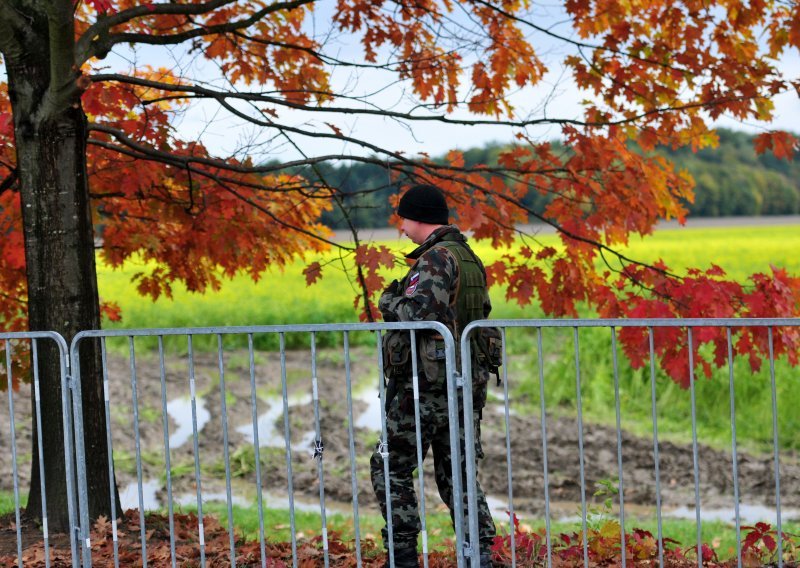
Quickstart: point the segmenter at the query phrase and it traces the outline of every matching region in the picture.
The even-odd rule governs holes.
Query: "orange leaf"
[[[303,269],[303,273],[305,277],[307,286],[313,284],[322,277],[322,268],[319,262],[313,262]]]

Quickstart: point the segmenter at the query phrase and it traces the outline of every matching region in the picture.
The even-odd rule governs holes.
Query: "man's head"
[[[449,211],[443,192],[434,185],[416,185],[408,190],[401,198],[398,206],[397,215],[404,219],[400,229],[416,244],[421,244],[437,228],[448,223]]]

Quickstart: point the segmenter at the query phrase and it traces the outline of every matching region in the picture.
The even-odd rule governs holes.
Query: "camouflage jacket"
[[[466,240],[457,227],[449,224],[436,230],[417,248],[406,257],[415,262],[399,285],[390,286],[380,297],[379,308],[386,321],[438,321],[442,323],[455,334],[456,313],[455,315],[456,294],[459,288],[459,264],[453,253],[443,246],[436,246],[446,235]],[[484,317],[488,317],[491,310],[491,305],[487,293],[483,307]]]

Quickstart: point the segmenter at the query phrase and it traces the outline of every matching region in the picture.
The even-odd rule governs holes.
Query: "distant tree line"
[[[697,217],[782,215],[800,214],[800,162],[779,160],[770,153],[758,156],[753,149],[753,136],[745,133],[722,129],[718,131],[720,142],[718,148],[707,148],[694,153],[686,147],[675,151],[668,148],[656,150],[670,159],[678,169],[685,169],[695,178],[695,201],[687,204],[690,215]],[[328,165],[316,166],[314,172],[304,171],[297,173],[323,180],[327,186],[339,188],[340,206],[323,214],[323,221],[333,228],[346,228],[349,222],[360,228],[387,226],[392,210],[388,200],[389,196],[398,191],[398,182],[393,182],[386,168],[372,164],[358,164],[339,167]],[[466,165],[482,164],[496,165],[498,155],[509,147],[501,144],[490,144],[480,148],[474,148],[463,152]],[[541,212],[547,204],[548,197],[532,191],[525,198],[526,206]]]
[[[695,201],[687,207],[692,215],[704,217],[729,216],[789,215],[800,213],[800,164],[796,161],[779,160],[770,152],[757,156],[753,148],[753,136],[744,133],[727,130],[718,130],[720,141],[718,148],[701,150],[696,153],[685,147],[675,151],[668,150],[662,151],[680,167],[689,171],[695,179]]]

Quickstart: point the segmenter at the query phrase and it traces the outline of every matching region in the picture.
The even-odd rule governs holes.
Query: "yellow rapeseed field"
[[[353,306],[356,289],[338,259],[338,254],[330,253],[321,257],[306,259],[327,261],[321,282],[308,287],[302,274],[304,260],[298,260],[283,271],[268,271],[257,284],[244,274],[225,282],[221,290],[200,295],[187,292],[180,284],[176,285],[173,299],[161,298],[155,302],[140,296],[130,280],[134,273],[143,269],[142,264],[131,261],[118,271],[99,264],[99,286],[101,298],[119,302],[123,315],[123,321],[106,327],[171,327],[221,325],[251,325],[318,322],[357,322],[357,313]],[[800,225],[717,228],[686,228],[662,230],[647,238],[633,240],[624,251],[628,257],[649,261],[661,258],[677,273],[685,272],[686,267],[709,268],[712,263],[721,266],[731,277],[744,282],[750,273],[768,271],[771,265],[788,269],[791,273],[800,274]],[[493,317],[541,317],[541,312],[535,305],[522,308],[505,302],[503,290],[495,289],[492,293],[495,309]],[[475,249],[486,262],[491,262],[509,250],[492,250],[488,243],[476,243]],[[414,248],[408,240],[395,240],[384,243],[399,253]],[[543,235],[536,240],[543,245],[557,245],[559,241],[555,235]],[[398,266],[395,275],[400,276],[403,268]]]

